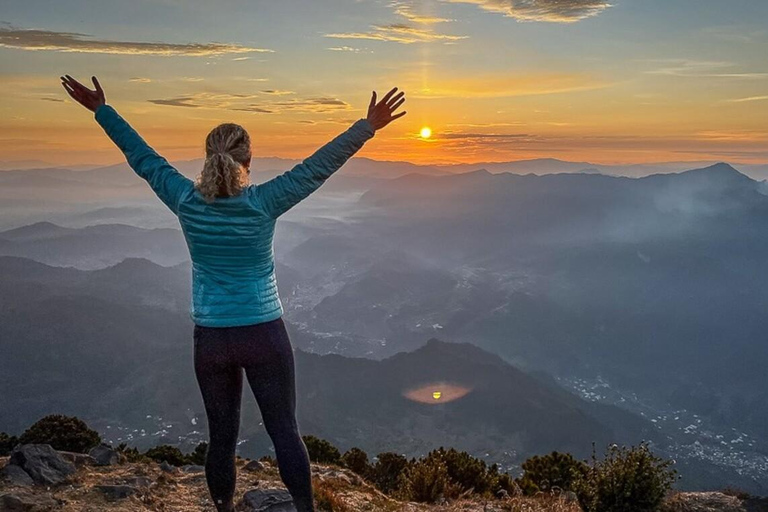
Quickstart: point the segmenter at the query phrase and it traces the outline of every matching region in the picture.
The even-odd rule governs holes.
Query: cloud
[[[42,97],[41,100],[53,102],[65,102],[65,100],[59,98],[47,97]]]
[[[36,51],[50,51],[128,55],[181,56],[206,57],[227,54],[232,54],[256,52],[273,52],[274,50],[221,43],[191,43],[185,44],[173,43],[151,42],[116,41],[100,39],[94,39],[85,34],[31,29],[21,29],[5,26],[0,26],[0,47]]]
[[[490,73],[481,75],[432,77],[435,85],[425,88],[416,86],[403,88],[409,90],[409,98],[428,98],[433,99],[450,97],[473,98],[508,97],[550,94],[598,89],[614,85],[583,74],[567,73],[543,73],[521,74]]]
[[[151,83],[152,80],[148,78],[142,77],[133,77],[129,79],[130,82],[145,83]]]
[[[274,95],[286,95],[295,94],[295,92],[293,91],[285,90],[267,89],[269,90],[262,90],[261,92],[265,94]]]
[[[700,61],[684,59],[655,59],[648,62],[661,64],[663,66],[644,72],[648,74],[684,77],[709,78],[725,78],[752,79],[768,77],[768,73],[764,72],[729,72],[728,68],[733,68],[736,64],[724,61]]]
[[[419,14],[413,12],[410,5],[400,2],[394,2],[389,6],[395,7],[395,13],[406,18],[412,22],[422,24],[433,24],[454,21],[456,21],[451,19]]]
[[[763,101],[768,100],[768,96],[752,96],[754,97],[749,97],[734,99],[727,100],[728,102],[735,103],[749,102],[758,101]]]
[[[341,51],[357,53],[372,53],[372,51],[367,49],[356,48],[347,46],[342,46],[338,47],[330,47],[326,48],[329,50],[336,51]]]
[[[313,97],[302,99],[278,100],[265,100],[260,96],[248,94],[235,94],[200,92],[199,93],[169,98],[153,99],[147,100],[151,103],[158,105],[191,108],[219,109],[258,113],[300,112],[305,113],[327,113],[352,109],[351,105],[339,99],[331,97]],[[253,103],[257,98],[260,103]]]
[[[601,0],[442,0],[448,2],[474,4],[487,11],[498,13],[511,17],[519,21],[533,21],[567,23],[573,23],[590,17],[597,16],[611,6],[607,1]]]
[[[373,30],[368,32],[361,32],[339,33],[325,34],[325,37],[348,39],[366,39],[396,42],[405,44],[440,41],[449,42],[465,39],[469,36],[459,36],[437,33],[431,30],[414,27],[401,23],[395,23],[386,25],[372,25]]]

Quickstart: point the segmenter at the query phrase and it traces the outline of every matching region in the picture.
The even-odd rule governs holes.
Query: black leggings
[[[295,415],[295,383],[293,350],[282,318],[262,323],[235,327],[205,327],[194,324],[194,365],[208,420],[209,442],[205,465],[206,478],[211,496],[218,511],[232,512],[236,480],[235,456],[239,430],[243,374],[243,369],[261,412],[265,428],[273,443],[281,479],[292,496],[298,512],[314,512],[310,467],[307,450],[300,435]]]

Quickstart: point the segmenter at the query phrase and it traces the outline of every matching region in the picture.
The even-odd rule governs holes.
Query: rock
[[[17,485],[30,486],[34,484],[34,482],[27,472],[19,466],[8,463],[0,471],[0,480],[1,480],[12,485]]]
[[[7,493],[0,496],[0,510],[4,512],[42,512],[56,510],[60,508],[59,503],[51,497],[45,496]]]
[[[178,472],[178,468],[169,464],[167,461],[163,461],[160,465],[160,469],[165,472],[169,473],[174,474]]]
[[[119,461],[119,457],[117,452],[109,444],[102,443],[90,449],[88,453],[96,462],[96,465],[103,466],[116,465]]]
[[[667,508],[674,510],[683,510],[691,512],[709,512],[713,511],[722,512],[744,512],[745,509],[742,505],[741,500],[736,497],[723,494],[719,492],[676,492],[667,501]]]
[[[260,471],[264,470],[266,467],[263,463],[257,460],[253,460],[249,462],[244,466],[245,470],[253,472]]]
[[[203,472],[205,471],[205,467],[200,465],[186,465],[181,467],[181,470],[186,473],[198,473]]]
[[[297,512],[293,504],[290,494],[284,489],[272,488],[270,489],[259,489],[247,491],[235,509],[244,512]]]
[[[124,479],[124,484],[138,487],[149,487],[152,483],[152,479],[148,477],[144,476],[136,476],[130,477]]]
[[[26,444],[19,445],[12,451],[9,462],[22,468],[32,479],[36,483],[53,485],[65,482],[68,476],[77,472],[74,464],[68,461],[48,444]]]
[[[60,451],[59,449],[58,453],[65,459],[73,463],[76,467],[91,466],[96,465],[96,460],[88,454],[66,451]]]
[[[565,499],[567,503],[578,503],[578,496],[575,492],[571,491],[566,491],[564,494]]]
[[[136,487],[129,485],[98,485],[94,487],[101,491],[109,501],[114,501],[127,498],[139,491]]]

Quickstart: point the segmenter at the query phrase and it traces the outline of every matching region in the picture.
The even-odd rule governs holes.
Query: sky
[[[173,161],[204,157],[204,137],[217,123],[241,123],[251,134],[254,155],[303,159],[365,115],[373,89],[381,97],[394,86],[405,92],[407,114],[381,130],[356,155],[370,158],[429,164],[511,161],[545,157],[606,164],[678,161],[768,163],[768,0],[350,0],[278,1],[230,0],[2,0],[0,11],[0,162],[35,160],[61,165],[118,163],[123,158],[88,112],[67,97],[58,77],[66,73],[89,85],[92,74],[98,76],[108,100],[160,154]],[[423,127],[432,128],[429,139],[420,135]]]

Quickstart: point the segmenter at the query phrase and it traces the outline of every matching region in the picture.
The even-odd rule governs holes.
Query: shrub
[[[126,443],[121,443],[116,447],[116,451],[122,453],[125,457],[127,462],[143,462],[151,460],[147,457],[141,454],[138,449],[132,447],[128,447]]]
[[[410,463],[405,456],[390,452],[383,452],[378,455],[376,463],[372,466],[370,474],[370,479],[378,489],[387,494],[391,494],[395,492],[400,484],[399,479],[400,475]]]
[[[16,436],[11,436],[4,432],[0,432],[0,456],[5,456],[9,455],[12,450],[19,442],[19,438]]]
[[[436,503],[440,499],[455,495],[459,492],[458,486],[451,481],[446,463],[439,457],[427,457],[408,465],[403,472],[399,475],[397,495],[404,500],[428,503]]]
[[[208,447],[208,443],[204,442],[200,442],[196,447],[192,453],[187,456],[188,463],[196,465],[205,465],[206,456]]]
[[[498,477],[496,467],[491,470],[483,460],[472,456],[464,451],[460,452],[453,448],[446,451],[441,446],[439,449],[432,452],[427,456],[437,457],[441,459],[446,465],[449,477],[453,483],[455,483],[462,493],[469,492],[481,495],[487,495],[491,490]]]
[[[19,438],[19,442],[23,444],[33,443],[48,444],[56,450],[85,453],[91,448],[101,443],[100,435],[95,431],[89,428],[83,421],[76,417],[55,414],[43,417],[27,429]]]
[[[646,443],[642,443],[637,447],[620,447],[612,444],[607,451],[604,460],[598,462],[595,456],[593,447],[592,463],[584,475],[575,480],[573,486],[584,512],[645,512],[657,510],[677,477],[677,471],[669,468],[673,461],[662,459],[653,455]]]
[[[351,470],[357,474],[367,478],[370,473],[371,469],[366,452],[357,447],[353,447],[341,456],[341,464],[345,467]]]
[[[306,435],[301,437],[306,445],[310,460],[317,463],[330,464],[339,464],[340,462],[341,455],[338,449],[329,442],[311,435]]]
[[[566,491],[571,491],[575,480],[586,473],[588,469],[587,464],[574,458],[571,454],[554,451],[547,455],[530,457],[522,465],[523,475],[515,480],[525,495],[533,495],[540,491],[549,492],[556,488]]]
[[[273,466],[277,466],[276,460],[275,458],[269,455],[264,455],[258,459],[260,462],[267,463]]]
[[[188,463],[186,456],[176,447],[168,445],[158,445],[147,450],[143,455],[155,461],[160,463],[164,461],[175,466],[182,466]]]

